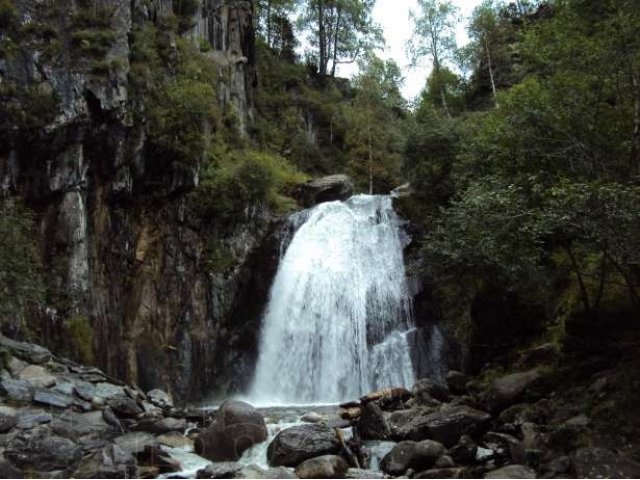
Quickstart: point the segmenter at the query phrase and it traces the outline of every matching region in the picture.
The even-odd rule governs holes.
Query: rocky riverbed
[[[599,444],[591,429],[591,420],[580,410],[579,402],[567,403],[544,394],[545,368],[540,366],[496,378],[484,385],[457,372],[448,372],[446,385],[421,379],[410,390],[400,387],[373,393],[336,407],[257,409],[242,401],[228,400],[214,410],[177,408],[171,396],[160,390],[145,392],[124,384],[97,369],[59,358],[40,346],[0,337],[2,368],[0,372],[0,476],[7,478],[107,478],[111,477],[174,478],[577,478],[640,477],[640,465],[629,457]],[[607,382],[599,377],[589,388],[592,395],[600,395]]]

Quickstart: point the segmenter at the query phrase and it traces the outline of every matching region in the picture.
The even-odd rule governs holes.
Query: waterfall
[[[393,386],[411,386],[414,378],[407,333],[412,330],[411,304],[404,266],[400,222],[392,207],[391,197],[385,196],[358,195],[344,202],[331,202],[318,205],[303,215],[305,220],[294,233],[283,255],[271,290],[269,302],[263,320],[257,367],[249,398],[261,403],[332,403],[356,398],[375,389]]]

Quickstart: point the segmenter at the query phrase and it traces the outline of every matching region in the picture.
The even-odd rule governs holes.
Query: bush
[[[66,355],[79,362],[87,364],[91,364],[95,361],[93,346],[93,330],[89,320],[85,315],[75,315],[63,321],[63,337],[65,344],[63,350]]]
[[[86,29],[73,32],[71,36],[72,46],[78,50],[82,54],[97,57],[104,57],[112,47],[117,37],[114,31],[106,29]]]

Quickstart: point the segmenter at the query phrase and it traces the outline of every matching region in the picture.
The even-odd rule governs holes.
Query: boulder
[[[335,432],[332,428],[319,424],[305,424],[285,429],[278,433],[272,442],[268,445],[267,456],[270,465],[275,466],[289,466],[294,467],[308,459],[323,455],[340,453],[341,445]]]
[[[300,420],[303,422],[312,423],[317,423],[322,422],[326,420],[326,417],[322,415],[315,412],[308,412],[302,416]]]
[[[601,448],[580,448],[572,455],[572,460],[576,476],[579,478],[640,478],[640,464],[629,458],[615,453],[609,450]]]
[[[407,400],[411,397],[411,392],[402,387],[397,387],[393,388],[388,388],[376,391],[359,398],[362,405],[371,402],[377,402],[392,403],[399,400],[401,402]]]
[[[9,378],[3,378],[0,382],[0,394],[4,395],[8,401],[16,403],[30,403],[33,398],[33,388],[30,383],[25,380],[20,380]]]
[[[540,468],[544,478],[558,478],[558,475],[563,475],[568,473],[572,465],[572,459],[568,456],[560,456],[549,461],[543,464]]]
[[[451,456],[447,455],[443,455],[437,459],[434,465],[434,467],[439,468],[452,468],[456,466],[454,461]]]
[[[535,470],[527,466],[523,465],[510,465],[488,472],[485,476],[485,478],[490,479],[533,479],[537,478]]]
[[[29,365],[18,374],[18,379],[27,381],[35,388],[49,388],[56,384],[56,378],[45,368],[39,365]]]
[[[218,462],[207,465],[204,469],[196,471],[196,479],[231,479],[236,478],[236,474],[242,470],[242,465],[236,462]]]
[[[335,174],[316,179],[305,184],[302,188],[302,202],[307,208],[324,202],[333,201],[344,201],[353,195],[354,190],[354,186],[351,180],[347,175],[339,174]]]
[[[265,441],[267,437],[267,429],[262,415],[252,406],[246,403],[234,400],[230,400],[223,403],[216,413],[214,423],[199,434],[195,441],[195,452],[212,461],[238,460],[244,451],[256,444]]]
[[[255,465],[251,465],[243,468],[241,470],[235,473],[235,479],[294,479],[298,478],[291,470],[285,467],[272,467],[265,470]]]
[[[165,433],[158,436],[157,439],[160,444],[174,448],[180,448],[187,451],[192,451],[194,447],[194,441],[180,433],[176,432],[168,432],[170,433]]]
[[[61,409],[70,407],[71,405],[75,405],[77,401],[72,397],[56,391],[42,388],[36,388],[34,391],[33,402],[41,404],[50,407],[61,408]],[[86,408],[90,410],[90,407]]]
[[[313,458],[304,461],[295,468],[295,473],[299,478],[306,479],[314,479],[312,478],[324,479],[343,478],[344,475],[349,467],[348,463],[341,457],[336,455],[325,455]]]
[[[18,418],[15,409],[10,407],[0,406],[0,434],[3,434],[9,431],[18,424]]]
[[[420,472],[412,478],[425,479],[450,479],[475,478],[469,474],[468,469],[464,468],[440,468],[436,469],[432,469]]]
[[[5,347],[11,351],[15,356],[27,361],[28,363],[37,364],[43,364],[49,361],[53,357],[50,351],[42,347],[35,344],[24,342],[19,342],[11,339],[0,334],[0,346]]]
[[[162,434],[170,432],[184,432],[188,426],[186,419],[169,417],[166,417],[161,419],[153,418],[149,418],[141,420],[131,429],[135,430],[146,431],[156,434]]]
[[[18,420],[17,427],[21,429],[29,429],[35,426],[51,422],[53,418],[51,414],[41,409],[21,409],[17,411],[17,418]]]
[[[477,444],[467,435],[462,435],[457,444],[448,451],[448,454],[456,464],[466,464],[473,463],[476,459],[478,448]]]
[[[31,469],[41,472],[48,472],[73,468],[80,459],[81,453],[80,447],[70,440],[56,435],[52,435],[48,428],[39,427],[23,431],[9,441],[4,454],[11,464],[20,469]]]
[[[152,434],[145,432],[130,432],[115,438],[114,443],[125,451],[135,456],[144,453],[146,449],[150,448],[154,449],[158,447],[158,442]]]
[[[71,477],[75,478],[138,478],[138,470],[135,458],[117,445],[113,444],[109,444],[98,450],[82,457],[77,468]]]
[[[373,470],[361,469],[353,468],[349,468],[345,473],[343,478],[348,479],[353,479],[357,480],[362,479],[374,479],[376,480],[381,479],[388,478],[385,474],[379,471]]]
[[[448,402],[450,399],[450,393],[448,387],[440,384],[428,378],[424,378],[417,381],[413,387],[411,392],[413,396],[419,404],[430,405],[432,404],[434,399],[440,402]]]
[[[547,442],[549,447],[559,452],[568,453],[579,447],[580,439],[580,435],[586,431],[590,424],[590,420],[586,415],[582,414],[569,419],[558,426],[553,427],[547,436]]]
[[[496,456],[504,460],[510,461],[508,460],[514,461],[514,454],[520,445],[520,441],[512,435],[496,432],[489,432],[482,437],[482,445],[485,447],[494,451]]]
[[[537,369],[515,373],[501,377],[493,381],[490,387],[483,395],[483,400],[488,409],[493,412],[498,412],[518,402],[528,389],[534,385],[541,377],[540,371]]]
[[[418,441],[426,439],[433,439],[449,447],[455,445],[463,434],[474,436],[481,434],[488,424],[491,417],[488,413],[463,405],[459,405],[428,414],[417,413],[407,419],[405,423],[393,423],[396,421],[393,415],[389,418],[393,437],[399,440],[411,440]]]
[[[92,399],[96,397],[103,399],[106,403],[110,398],[120,395],[125,395],[124,388],[107,382],[101,382],[96,384]]]
[[[443,455],[446,450],[443,444],[430,440],[425,440],[420,442],[408,441],[403,441],[394,446],[388,454],[383,458],[381,466],[384,472],[395,476],[404,474],[410,468],[418,471],[427,469],[433,466],[439,457]]]
[[[158,407],[162,409],[170,409],[174,407],[174,402],[170,395],[164,391],[160,389],[154,389],[146,393],[149,402]]]
[[[107,404],[119,418],[135,418],[143,411],[136,401],[126,394],[118,394],[107,399]]]
[[[102,412],[96,411],[81,413],[77,413],[69,410],[54,419],[51,424],[52,430],[59,435],[77,441],[91,435],[95,438],[106,438],[109,434],[114,434],[116,430],[103,419]]]
[[[378,404],[374,402],[369,402],[363,407],[361,415],[357,425],[358,430],[362,439],[379,440],[385,440],[390,438],[391,432],[389,425],[382,410]]]
[[[446,382],[450,391],[457,395],[461,395],[466,394],[466,385],[469,379],[466,375],[458,371],[449,371],[446,376]]]

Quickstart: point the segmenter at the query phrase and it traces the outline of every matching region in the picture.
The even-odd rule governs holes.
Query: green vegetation
[[[76,361],[86,364],[93,364],[95,360],[93,346],[93,332],[90,321],[86,316],[80,315],[75,315],[63,321],[63,331],[64,345],[60,350],[63,354]]]

